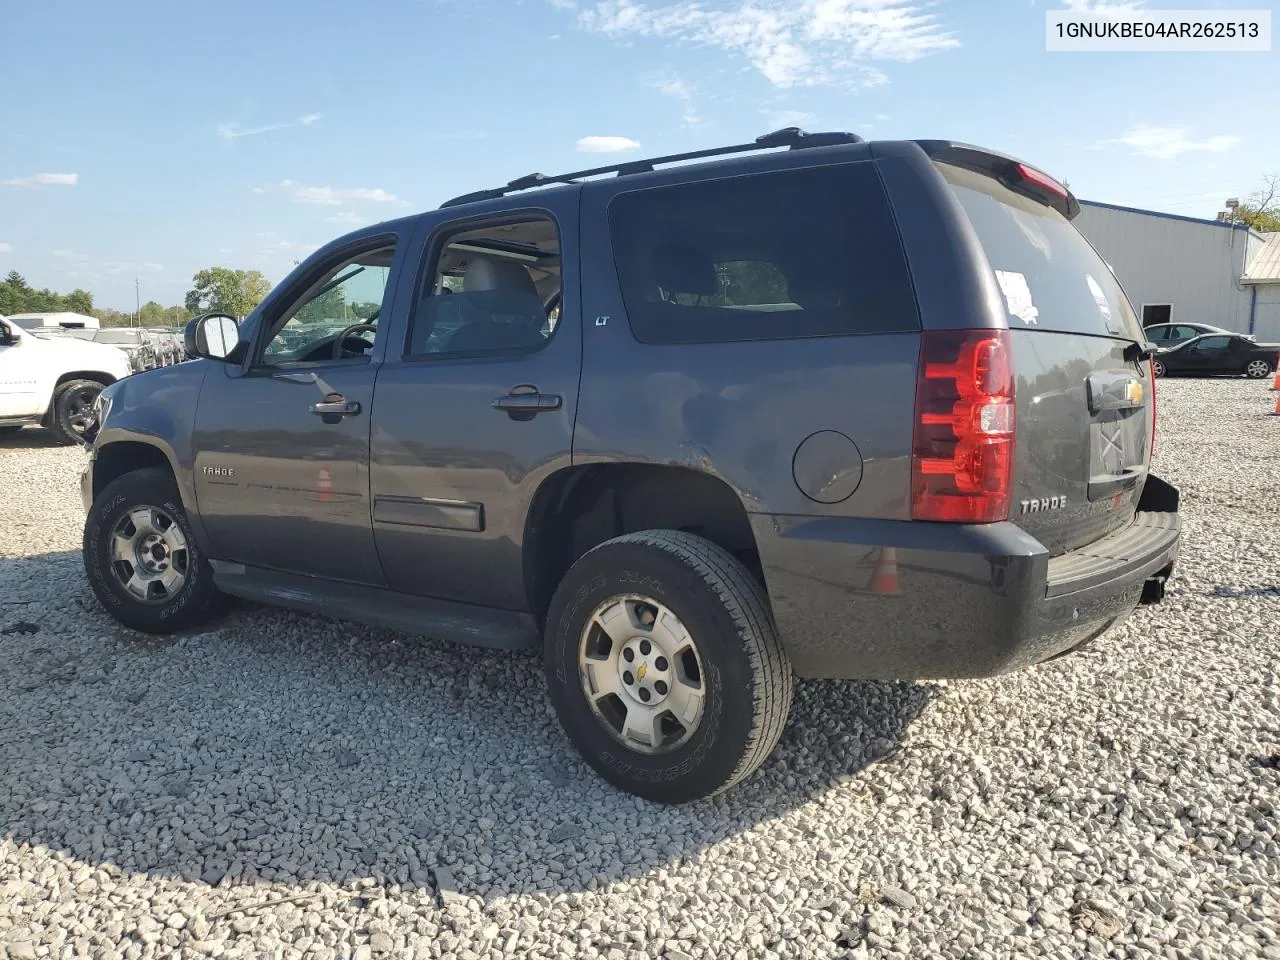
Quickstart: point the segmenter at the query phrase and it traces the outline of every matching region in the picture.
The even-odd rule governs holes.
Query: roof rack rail
[[[864,139],[850,132],[832,132],[808,133],[798,127],[792,126],[763,135],[752,142],[620,163],[557,175],[534,173],[518,178],[501,187],[478,191],[452,198],[441,204],[441,209],[483,200],[499,198],[511,193],[545,185],[577,183],[584,178],[612,173],[622,176],[653,171],[656,165],[783,147],[793,150],[833,145],[859,143]]]

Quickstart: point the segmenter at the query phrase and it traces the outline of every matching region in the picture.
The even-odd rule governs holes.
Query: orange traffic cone
[[[331,473],[327,465],[320,468],[317,475],[315,499],[319,501],[332,501],[334,498],[333,493]]]
[[[896,557],[896,548],[886,547],[881,549],[877,565],[871,579],[869,588],[872,593],[883,595],[900,595]]]
[[[1280,391],[1280,371],[1278,371],[1274,379],[1272,388],[1271,389],[1275,391]]]
[[[1280,415],[1280,395],[1278,395],[1276,401],[1275,409],[1272,411],[1271,415]]]

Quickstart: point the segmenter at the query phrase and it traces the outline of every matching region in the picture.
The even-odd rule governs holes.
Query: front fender
[[[201,388],[211,362],[200,360],[165,367],[127,377],[110,388],[110,406],[94,440],[91,453],[95,472],[92,488],[95,493],[120,474],[149,459],[115,452],[128,450],[122,445],[140,444],[161,454],[174,476],[184,508],[200,546],[207,551],[208,538],[200,518],[194,483],[194,453],[192,441]]]

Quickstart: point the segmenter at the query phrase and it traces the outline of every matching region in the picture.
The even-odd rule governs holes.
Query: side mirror
[[[21,328],[14,324],[7,322],[0,322],[0,345],[12,346],[17,345],[23,334]]]
[[[237,345],[239,336],[238,323],[234,318],[226,314],[210,313],[195,318],[188,322],[184,330],[184,345],[189,356],[221,360],[226,358]]]

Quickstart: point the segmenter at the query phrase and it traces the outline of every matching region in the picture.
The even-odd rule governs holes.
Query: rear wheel
[[[105,385],[97,381],[80,379],[68,381],[57,386],[54,393],[49,421],[50,431],[58,442],[69,445],[79,442],[92,417],[94,404]]]
[[[1258,379],[1264,378],[1270,375],[1272,369],[1270,364],[1266,361],[1261,359],[1256,359],[1249,362],[1245,369],[1245,373],[1249,378]]]
[[[746,778],[768,757],[781,735],[790,706],[794,681],[761,587],[742,564],[718,545],[691,534],[666,529],[624,535],[594,548],[575,563],[558,588],[548,614],[544,660],[551,697],[563,726],[580,753],[601,776],[627,791],[657,802],[682,803],[713,795]]]
[[[108,485],[89,510],[83,537],[83,560],[91,587],[104,608],[124,625],[151,633],[167,633],[204,623],[219,611],[224,598],[213,583],[212,569],[199,550],[171,475],[165,469],[149,468],[125,474]]]
[[[1166,373],[1164,364],[1159,360],[1153,360],[1153,369],[1155,377],[1164,377]]]

